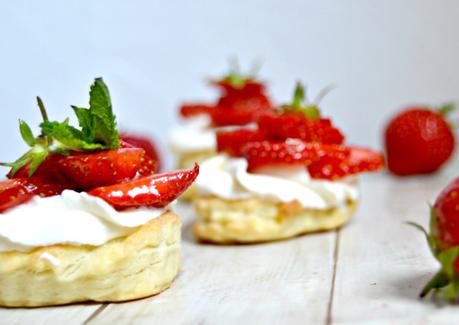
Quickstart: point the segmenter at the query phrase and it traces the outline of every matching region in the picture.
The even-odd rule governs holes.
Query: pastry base
[[[178,169],[186,169],[193,168],[195,163],[199,164],[208,159],[216,155],[216,152],[211,150],[212,151],[202,151],[184,154],[178,158]],[[192,200],[197,194],[197,187],[193,184],[180,196],[180,200],[188,202]]]
[[[168,288],[179,272],[180,256],[180,219],[171,212],[167,212],[141,227],[131,235],[113,240],[101,246],[96,247],[90,246],[56,245],[39,248],[29,252],[0,252],[0,305],[15,307],[27,307],[65,304],[86,301],[108,302],[123,301],[141,298],[156,294]]]
[[[305,209],[297,202],[285,203],[255,198],[236,200],[228,200],[213,196],[196,197],[194,203],[198,218],[193,227],[193,232],[199,240],[221,244],[242,243],[252,243],[285,239],[307,233],[323,231],[339,228],[343,225],[354,215],[357,205],[357,201],[349,201],[343,207],[326,210]]]

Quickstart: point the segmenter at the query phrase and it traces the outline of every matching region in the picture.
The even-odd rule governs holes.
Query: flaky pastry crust
[[[86,301],[110,302],[131,300],[154,295],[168,288],[178,273],[180,262],[180,219],[170,211],[157,218],[153,219],[129,236],[115,239],[97,247],[89,246],[58,245],[42,247],[29,252],[0,252],[0,305],[6,306],[23,307],[54,305]]]
[[[194,203],[198,218],[193,227],[193,232],[199,240],[222,244],[237,243],[249,243],[269,241],[284,239],[307,233],[329,230],[338,228],[345,224],[354,214],[357,206],[357,201],[348,201],[345,206],[326,210],[310,209],[304,209],[298,201],[288,203],[276,202],[266,199],[253,198],[237,200],[228,200],[214,196],[201,196],[195,198]]]

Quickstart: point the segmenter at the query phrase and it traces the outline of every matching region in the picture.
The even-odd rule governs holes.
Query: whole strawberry
[[[422,297],[426,296],[431,290],[435,290],[435,294],[452,301],[457,301],[459,297],[459,211],[457,208],[459,205],[459,178],[457,178],[447,186],[438,197],[434,205],[431,209],[430,230],[430,234],[417,224],[411,223],[410,224],[422,230],[425,234],[432,252],[441,265],[441,269],[437,273],[425,286],[420,295]]]
[[[427,107],[411,107],[401,112],[390,121],[385,130],[385,140],[386,154],[388,169],[394,174],[400,176],[431,173],[439,169],[451,156],[455,147],[455,138],[450,126],[444,118],[447,113],[455,108],[451,103],[441,108],[437,111]]]

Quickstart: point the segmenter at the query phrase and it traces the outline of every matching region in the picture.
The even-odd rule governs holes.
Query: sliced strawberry
[[[127,144],[131,145],[131,147],[141,148],[145,150],[146,155],[143,162],[142,166],[138,172],[143,175],[147,175],[155,173],[159,171],[160,167],[160,157],[155,145],[153,141],[145,136],[126,134],[122,134],[121,137],[122,143],[122,147],[127,147]]]
[[[253,170],[263,166],[277,164],[303,164],[307,166],[317,161],[327,158],[339,160],[344,160],[349,154],[349,150],[344,147],[337,145],[332,145],[316,143],[294,142],[281,142],[261,141],[259,142],[252,142],[247,144],[244,149],[245,153],[244,154],[248,162],[248,170]]]
[[[68,182],[65,176],[58,167],[58,163],[64,156],[57,154],[50,154],[41,164],[35,172],[32,177],[34,179],[38,179],[42,182],[51,183],[64,184],[68,183]],[[24,166],[17,171],[13,176],[11,170],[7,175],[8,178],[29,178],[30,163]]]
[[[96,187],[115,184],[134,177],[141,167],[145,155],[145,151],[140,148],[120,148],[122,149],[109,150],[93,153],[74,153],[73,155],[63,158],[58,161],[58,165],[67,178],[80,189],[90,189]]]
[[[237,157],[243,155],[244,149],[248,142],[258,141],[262,141],[264,139],[264,135],[257,130],[245,129],[240,129],[232,131],[220,131],[216,133],[217,144],[217,148],[218,152],[226,152],[231,155]]]
[[[56,185],[43,183],[37,180],[32,181],[31,179],[23,178],[16,178],[0,181],[0,213],[8,209],[26,202],[30,200],[35,195],[39,195],[43,197],[56,195],[61,193],[64,189],[61,185]]]
[[[163,207],[172,202],[190,186],[196,178],[199,173],[199,166],[195,165],[193,169],[153,175],[144,177],[120,184],[105,187],[101,187],[91,190],[89,194],[103,199],[117,209],[123,209],[144,206],[159,207]]]
[[[259,128],[270,140],[281,141],[290,138],[300,139],[307,142],[317,142],[329,144],[342,144],[344,141],[344,137],[340,130],[333,126],[329,119],[309,119],[302,114],[296,113],[285,113],[281,115],[267,114],[260,117],[258,121]]]
[[[358,173],[375,171],[381,169],[384,165],[384,159],[382,154],[369,149],[364,148],[350,147],[350,154],[346,159],[342,160],[337,159],[328,156],[313,163],[308,166],[308,170],[312,178],[329,179],[335,180],[346,176],[353,175]]]
[[[180,115],[185,118],[193,117],[199,115],[203,114],[210,115],[214,108],[215,107],[211,105],[199,104],[185,104],[180,107]]]

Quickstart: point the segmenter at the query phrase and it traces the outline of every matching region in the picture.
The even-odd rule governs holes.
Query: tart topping
[[[122,209],[143,206],[150,206],[158,208],[165,206],[174,200],[186,190],[194,181],[199,173],[199,166],[195,165],[193,169],[153,175],[136,179],[123,183],[105,187],[101,187],[91,190],[89,194],[103,199],[117,209]]]
[[[158,151],[153,141],[146,137],[138,135],[130,134],[126,134],[122,133],[121,136],[121,147],[128,147],[141,148],[145,150],[145,155],[142,167],[139,171],[140,174],[150,174],[158,172],[160,168],[160,159]]]
[[[262,114],[272,111],[273,106],[265,93],[265,86],[252,76],[245,76],[239,72],[237,68],[221,79],[210,83],[221,90],[221,95],[217,102],[213,105],[201,104],[187,104],[182,106],[179,113],[186,118],[195,116],[201,114],[206,114],[210,116],[214,126],[243,125],[255,122]]]
[[[333,180],[358,173],[375,171],[383,167],[384,161],[381,154],[369,149],[350,147],[343,145],[344,137],[339,129],[332,125],[330,120],[321,117],[317,104],[310,104],[305,98],[304,88],[301,84],[297,84],[294,94],[294,98],[291,104],[282,106],[278,113],[270,113],[261,116],[257,123],[258,128],[254,130],[243,129],[217,132],[217,147],[219,152],[225,152],[235,157],[245,157],[248,162],[248,170],[251,171],[264,166],[286,164],[301,164],[305,166],[313,178],[329,179]]]
[[[89,192],[104,199],[116,208],[124,209],[130,207],[150,206],[155,207],[164,207],[173,200],[191,185],[199,171],[198,167],[190,171],[183,171],[167,174],[154,175],[159,166],[157,153],[153,144],[146,139],[136,136],[120,136],[116,126],[108,89],[101,78],[95,80],[90,91],[90,109],[71,106],[78,118],[80,129],[69,125],[68,119],[63,122],[49,121],[43,104],[39,98],[38,102],[44,121],[40,124],[41,134],[35,138],[30,128],[25,122],[20,121],[20,129],[22,137],[31,148],[28,152],[13,163],[2,163],[2,165],[12,167],[7,176],[9,180],[0,182],[0,212],[30,200],[34,195],[51,196],[59,194],[66,189]]]

